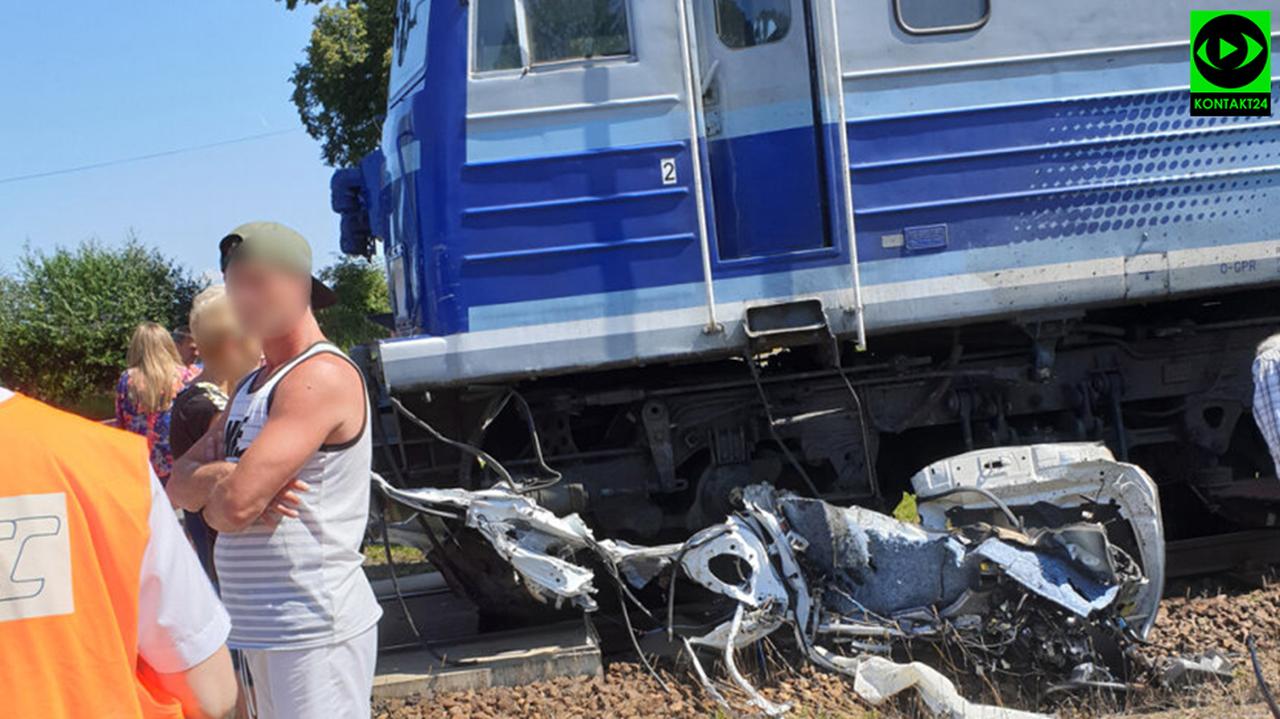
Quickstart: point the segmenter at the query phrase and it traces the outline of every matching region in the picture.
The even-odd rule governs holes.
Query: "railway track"
[[[380,657],[374,695],[384,699],[429,691],[478,690],[570,675],[597,676],[601,670],[600,640],[588,624],[561,623],[508,632],[482,633],[474,604],[453,594],[437,572],[401,577],[399,597],[389,580],[377,580],[374,587],[385,613],[379,628]],[[1166,545],[1166,575],[1168,579],[1260,570],[1280,563],[1280,529],[1243,531],[1224,535],[1171,542]],[[423,646],[414,629],[430,639],[429,648]],[[413,616],[412,625],[405,616],[406,610]]]
[[[1280,529],[1252,530],[1201,538],[1174,541],[1166,543],[1166,577],[1172,579],[1234,571],[1246,571],[1260,569],[1280,563]]]

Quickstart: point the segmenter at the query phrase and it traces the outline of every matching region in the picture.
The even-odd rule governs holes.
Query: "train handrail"
[[[702,268],[707,306],[708,320],[704,330],[705,334],[718,334],[724,330],[717,317],[716,304],[709,242],[708,221],[706,215],[705,193],[703,174],[700,122],[702,94],[697,90],[702,86],[696,75],[698,71],[692,49],[692,19],[687,0],[676,0],[681,29],[680,35],[685,89],[688,100],[687,109],[692,158],[693,180]]]
[[[835,65],[836,91],[836,105],[838,124],[839,165],[842,178],[842,201],[847,231],[854,306],[848,309],[856,314],[857,346],[859,352],[866,349],[866,333],[857,246],[857,240],[853,197],[851,156],[848,137],[848,122],[844,86],[844,73],[840,50],[840,37],[837,0],[828,0],[831,54]],[[819,63],[820,72],[825,64]]]

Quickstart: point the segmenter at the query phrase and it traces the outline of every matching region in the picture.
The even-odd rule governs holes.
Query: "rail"
[[[1280,529],[1250,530],[1168,542],[1166,548],[1166,576],[1171,579],[1214,574],[1239,570],[1244,571],[1280,564]]]

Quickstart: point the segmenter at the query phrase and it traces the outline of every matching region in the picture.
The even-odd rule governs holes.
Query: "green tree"
[[[305,50],[305,60],[297,64],[291,78],[294,88],[292,99],[309,134],[321,142],[324,161],[333,166],[351,166],[378,147],[381,133],[381,118],[385,115],[396,20],[396,0],[347,0],[323,5],[315,18],[309,44]],[[324,0],[283,0],[291,11],[299,4],[321,4]]]
[[[389,336],[389,331],[384,327],[370,320],[371,316],[386,314],[390,312],[389,294],[384,273],[379,267],[361,258],[344,257],[332,265],[321,270],[319,277],[334,290],[338,297],[338,304],[319,311],[317,318],[327,337],[336,344],[345,349]]]
[[[94,395],[108,391],[124,367],[128,341],[137,323],[154,320],[170,328],[185,323],[192,298],[201,287],[187,270],[131,235],[121,247],[109,248],[91,240],[74,249],[59,248],[47,253],[28,249],[18,261],[15,275],[0,282],[0,383],[63,406],[74,407]]]

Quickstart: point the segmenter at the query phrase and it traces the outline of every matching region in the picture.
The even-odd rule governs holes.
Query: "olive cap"
[[[237,227],[222,239],[219,244],[221,271],[225,274],[231,264],[239,262],[254,262],[312,277],[311,305],[315,309],[323,309],[337,304],[338,298],[335,292],[314,276],[312,250],[306,239],[296,231],[282,224],[273,222],[252,222]]]

